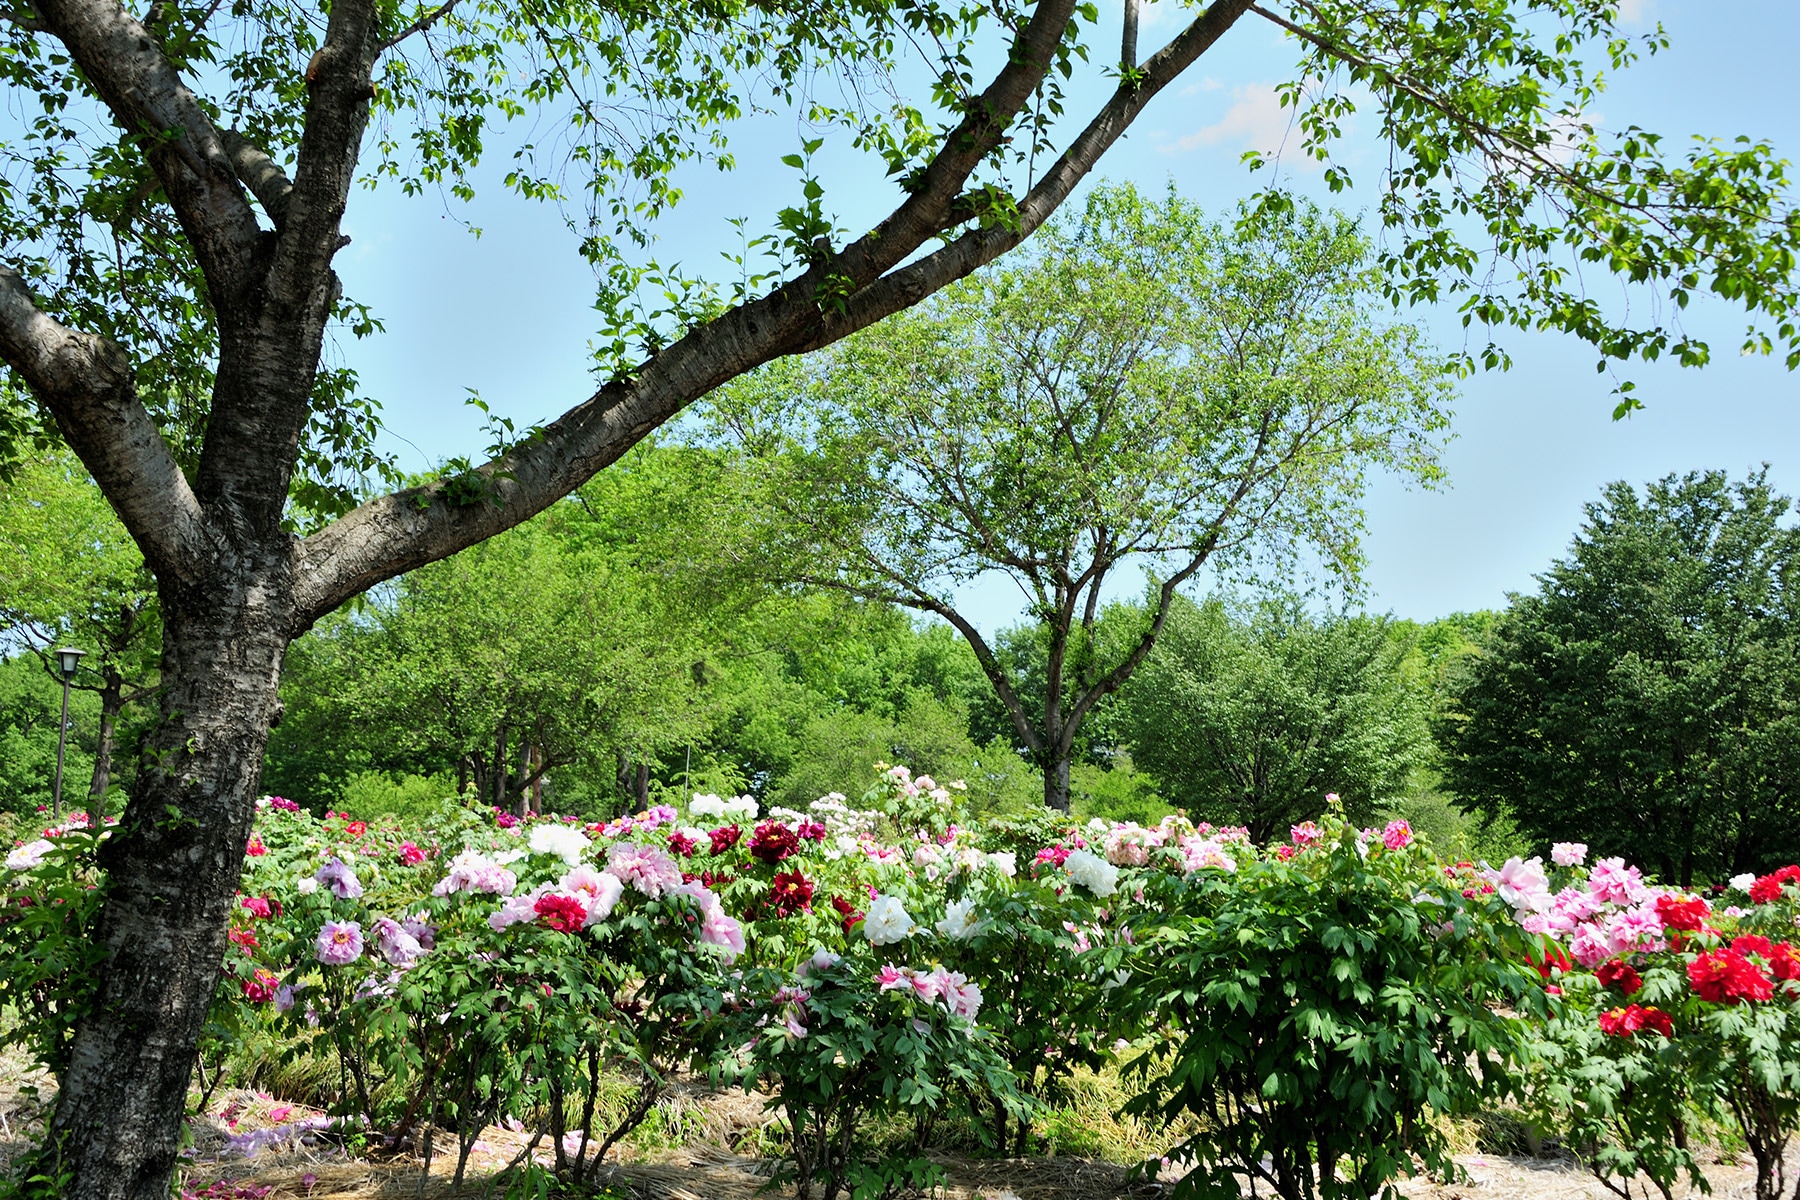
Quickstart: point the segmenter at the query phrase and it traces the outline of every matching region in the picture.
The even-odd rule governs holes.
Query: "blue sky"
[[[1514,368],[1469,379],[1461,386],[1445,488],[1425,493],[1378,480],[1368,498],[1366,606],[1418,619],[1502,604],[1563,550],[1602,484],[1709,467],[1740,474],[1766,460],[1778,488],[1800,494],[1800,380],[1774,359],[1738,357],[1734,349],[1745,321],[1721,305],[1701,304],[1685,320],[1714,343],[1716,362],[1698,372],[1665,365],[1629,369],[1648,410],[1616,424],[1610,416],[1616,379],[1595,373],[1593,353],[1556,336],[1508,335]],[[391,191],[354,194],[346,225],[354,240],[338,259],[349,295],[373,305],[388,333],[343,349],[384,412],[401,465],[413,470],[454,454],[479,455],[478,416],[462,404],[468,388],[521,424],[550,418],[589,394],[587,343],[595,331],[592,278],[556,212],[488,187],[466,208],[433,196],[409,200]],[[1669,50],[1618,75],[1591,114],[1604,127],[1644,126],[1676,139],[1692,134],[1766,137],[1791,158],[1800,154],[1800,108],[1792,94],[1791,53],[1800,40],[1800,7],[1789,0],[1627,0],[1623,7],[1640,29],[1660,20],[1673,40]],[[1273,95],[1295,53],[1271,27],[1247,18],[1182,81],[1158,98],[1101,166],[1103,176],[1160,189],[1167,180],[1212,210],[1224,209],[1256,184],[1237,160],[1245,149],[1281,150],[1288,125]],[[689,196],[663,232],[658,257],[708,271],[733,244],[730,216],[765,229],[774,209],[793,200],[796,172],[777,161],[801,136],[791,123],[764,121],[738,145],[739,169],[727,176],[704,170],[682,178]],[[830,142],[820,154],[827,197],[849,226],[873,220],[892,196],[844,147]],[[989,630],[1016,618],[1016,592],[990,580],[965,592],[968,609]],[[1381,158],[1367,117],[1347,138],[1351,165],[1370,177]],[[1463,344],[1463,330],[1449,311],[1412,310],[1446,347]],[[1167,2],[1148,13],[1143,38],[1146,53],[1172,32],[1179,13]],[[1324,196],[1317,179],[1284,155],[1293,187]],[[1356,210],[1370,199],[1353,195],[1336,202]],[[463,216],[483,229],[477,240],[458,221]]]

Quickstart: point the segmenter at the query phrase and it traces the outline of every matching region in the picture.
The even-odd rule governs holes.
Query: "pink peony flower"
[[[903,969],[890,964],[885,964],[878,973],[876,978],[879,985],[878,990],[884,992],[908,986],[907,972]]]
[[[659,847],[630,843],[616,843],[608,848],[606,871],[653,900],[682,885],[682,873],[678,865]]]
[[[315,872],[314,879],[320,884],[326,886],[338,899],[351,899],[360,898],[363,894],[363,888],[352,869],[339,859],[332,857]]]
[[[583,865],[570,869],[556,885],[559,891],[579,898],[587,912],[585,926],[591,926],[607,919],[623,892],[624,884],[617,876]]]
[[[399,922],[391,918],[383,917],[375,921],[374,929],[379,953],[391,965],[403,970],[410,967],[425,951],[418,939]]]
[[[398,853],[400,861],[403,865],[419,865],[426,861],[426,854],[413,841],[406,841],[400,847]]]
[[[1590,870],[1588,888],[1598,901],[1614,904],[1630,904],[1642,899],[1646,891],[1638,868],[1627,866],[1621,857],[1599,859]]]
[[[1552,860],[1555,865],[1565,867],[1580,866],[1585,860],[1589,848],[1583,843],[1562,842],[1554,844],[1552,850]]]
[[[1413,833],[1408,822],[1404,820],[1389,821],[1383,832],[1383,844],[1387,850],[1396,851],[1404,848],[1413,842]]]
[[[336,966],[351,963],[362,955],[364,947],[363,936],[360,924],[353,921],[347,922],[327,921],[318,935],[315,947],[315,957],[321,964]]]
[[[1290,828],[1291,842],[1298,847],[1305,847],[1319,842],[1323,837],[1323,830],[1315,823],[1311,821],[1305,821]],[[1335,801],[1335,794],[1328,794],[1328,800]]]

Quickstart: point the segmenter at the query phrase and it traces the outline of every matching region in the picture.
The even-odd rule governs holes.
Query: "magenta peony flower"
[[[358,922],[327,921],[322,928],[316,941],[315,958],[324,965],[345,965],[354,961],[362,955],[364,946],[362,930]]]
[[[1400,819],[1388,822],[1383,833],[1383,844],[1389,851],[1397,851],[1411,844],[1413,840],[1413,833],[1407,821]]]

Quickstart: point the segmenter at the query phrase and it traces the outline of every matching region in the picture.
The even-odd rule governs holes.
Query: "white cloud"
[[[1185,152],[1204,147],[1227,145],[1271,155],[1279,153],[1295,131],[1293,127],[1294,109],[1282,107],[1277,89],[1273,84],[1258,83],[1235,86],[1231,89],[1232,104],[1220,120],[1177,139],[1167,150]]]
[[[1619,0],[1619,16],[1621,23],[1636,26],[1648,24],[1656,7],[1656,0]]]

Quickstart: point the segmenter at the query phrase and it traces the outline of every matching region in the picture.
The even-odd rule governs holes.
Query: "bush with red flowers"
[[[1788,884],[1800,877],[1800,868],[1786,868],[1758,879],[1732,882],[1752,903],[1715,908],[1697,897],[1658,888],[1619,860],[1602,859],[1590,871],[1574,870],[1561,877],[1562,890],[1517,894],[1521,922],[1566,943],[1589,970],[1565,972],[1538,1053],[1543,1066],[1531,1097],[1548,1123],[1564,1127],[1569,1145],[1585,1146],[1589,1166],[1616,1190],[1640,1172],[1667,1194],[1685,1177],[1692,1186],[1705,1186],[1689,1132],[1710,1123],[1738,1130],[1757,1164],[1757,1200],[1779,1200],[1782,1155],[1800,1126],[1800,959],[1792,942],[1800,892]]]

